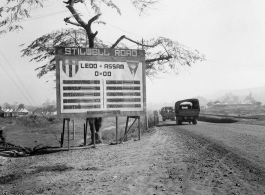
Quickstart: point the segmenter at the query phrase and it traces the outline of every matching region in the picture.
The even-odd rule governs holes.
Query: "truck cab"
[[[163,122],[164,121],[168,119],[171,120],[175,120],[175,115],[174,108],[172,107],[164,107],[162,108],[161,109],[160,113],[162,117]]]
[[[181,100],[176,102],[175,104],[175,108],[176,124],[180,125],[184,122],[186,122],[196,124],[198,119],[200,110],[199,101],[198,99],[184,99],[186,100]]]

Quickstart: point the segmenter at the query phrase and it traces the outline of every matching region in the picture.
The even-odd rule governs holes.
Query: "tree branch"
[[[81,27],[81,25],[77,23],[72,22],[70,21],[70,17],[68,17],[64,19],[65,22],[76,26]]]
[[[166,47],[165,47],[163,43],[160,45],[162,45],[165,51],[168,55],[169,56],[171,56],[168,51]]]
[[[88,22],[83,28],[84,28],[88,36],[89,42],[89,47],[92,48],[94,47],[94,39],[98,33],[97,31],[94,33],[92,33],[91,26],[91,24],[101,16],[101,14],[97,14],[97,15],[91,18]]]
[[[154,62],[156,61],[167,60],[168,60],[172,58],[171,54],[170,56],[166,56],[164,57],[162,56],[158,58],[151,59],[144,61],[147,63],[145,64]]]
[[[115,48],[121,40],[125,38],[125,35],[121,36],[111,47],[111,48]]]
[[[78,23],[79,24],[69,21],[70,18],[66,18],[63,20],[67,23],[68,23],[72,24],[76,26],[83,27],[85,30],[87,34],[89,41],[89,47],[92,48],[94,47],[94,39],[96,36],[98,32],[92,33],[91,26],[93,22],[99,18],[101,14],[98,14],[90,19],[87,24],[84,22],[76,11],[74,7],[74,3],[83,2],[83,0],[67,0],[69,1],[63,3],[69,4],[66,6],[72,14],[75,19]]]
[[[89,26],[91,31],[91,25],[91,24],[101,16],[101,14],[97,14],[97,15],[93,17],[88,21],[87,26]],[[92,34],[92,31],[91,32]]]
[[[63,1],[64,3],[69,5],[72,6],[73,6],[74,3],[78,3],[79,2],[83,3],[83,0],[68,0],[67,2]]]
[[[138,45],[146,47],[154,47],[158,45],[160,43],[158,42],[153,45],[146,45],[133,40],[129,38],[124,35],[120,37],[111,47],[111,48],[115,48],[118,44],[121,40],[122,42],[122,39],[126,39]]]
[[[73,5],[73,1],[70,5],[66,6],[72,14],[73,16],[76,20],[82,27],[86,25],[85,23],[81,18],[74,8]]]

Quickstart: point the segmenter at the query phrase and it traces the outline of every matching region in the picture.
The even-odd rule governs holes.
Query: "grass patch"
[[[106,130],[101,133],[102,139],[108,141],[112,140],[116,140],[116,129],[111,129],[113,130]],[[131,139],[138,137],[138,127],[132,127],[129,131],[128,135],[127,133],[127,138],[128,140]],[[125,129],[121,129],[123,130],[118,130],[118,139],[123,138]]]
[[[58,118],[55,116],[43,116],[29,115],[25,116],[16,118],[0,118],[0,126],[2,125],[6,126],[6,136],[7,142],[17,146],[22,146],[28,149],[30,155],[33,155],[45,152],[42,147],[40,152],[38,146],[44,147],[46,146],[53,147],[60,146],[61,135],[63,128],[63,120]],[[75,118],[75,138],[73,141],[73,122],[69,121],[70,139],[70,146],[79,146],[84,139],[84,129],[85,119],[79,118]],[[105,117],[100,131],[103,138],[106,142],[116,140],[116,117]],[[118,125],[119,129],[118,133],[118,139],[124,136],[125,125],[127,117],[126,116],[118,117]],[[137,129],[138,121],[136,121],[134,125],[130,131],[128,137],[137,137],[138,133]],[[141,132],[145,132],[145,117],[141,116]],[[64,147],[67,143],[67,124],[65,128],[64,141]],[[88,138],[90,135],[90,128],[88,124]],[[151,123],[149,119],[149,127],[151,127]],[[130,123],[134,120],[133,119],[129,119]],[[151,120],[154,118],[150,115]]]
[[[17,118],[16,121],[17,125],[19,125],[29,127],[46,127],[51,124],[59,123],[60,121],[57,117],[53,116],[45,116],[31,115],[27,115],[29,116],[25,116]]]
[[[111,129],[113,130],[108,130],[102,131],[101,135],[103,140],[112,140],[116,139],[116,129]],[[122,130],[118,130],[118,137],[120,137],[124,131]]]
[[[11,125],[15,122],[15,119],[10,117],[11,118],[1,118],[0,116],[0,127]]]
[[[209,107],[206,109],[202,109],[201,111],[202,113],[211,114],[228,115],[241,116],[256,115],[265,114],[265,106],[249,105],[245,104],[245,105],[234,104],[232,105],[217,105],[210,107]]]
[[[116,140],[116,129],[114,125],[113,129],[109,130],[105,130],[101,132],[101,136],[103,140],[107,141]],[[127,135],[127,138],[128,140],[133,139],[138,137],[138,121],[136,121],[130,129]],[[125,125],[124,123],[124,127],[118,129],[118,138],[119,140],[124,137],[125,129]],[[141,132],[145,131],[145,124],[144,117],[141,117],[140,122],[140,126]],[[131,126],[129,123],[128,128]],[[131,121],[132,122],[133,122],[132,118]],[[125,124],[125,121],[124,122]]]
[[[201,121],[213,123],[233,123],[238,122],[238,120],[234,118],[224,117],[207,116],[199,116],[198,121]]]

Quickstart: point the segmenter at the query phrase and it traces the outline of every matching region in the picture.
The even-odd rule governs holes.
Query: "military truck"
[[[175,108],[176,124],[180,125],[184,122],[193,123],[194,125],[198,123],[197,122],[199,115],[200,110],[199,101],[198,99],[184,99],[186,100],[181,100],[176,102],[175,104]]]
[[[168,119],[171,120],[175,120],[175,115],[174,108],[172,107],[164,107],[162,108],[161,109],[160,113],[162,117],[163,122],[164,121]]]

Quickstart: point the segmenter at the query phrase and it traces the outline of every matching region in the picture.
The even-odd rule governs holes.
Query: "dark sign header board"
[[[86,48],[64,47],[58,47],[56,50],[56,77],[57,99],[57,114],[64,118],[79,117],[83,118],[113,116],[136,116],[145,115],[146,111],[146,91],[145,68],[145,54],[143,50],[116,49],[102,48]]]
[[[63,47],[60,47],[56,48],[56,55],[73,56],[102,56],[109,57],[107,56],[122,57],[135,57],[133,58],[141,57],[145,57],[145,54],[143,50],[136,50],[122,49],[118,49],[100,48],[82,48],[68,47],[61,48]]]

